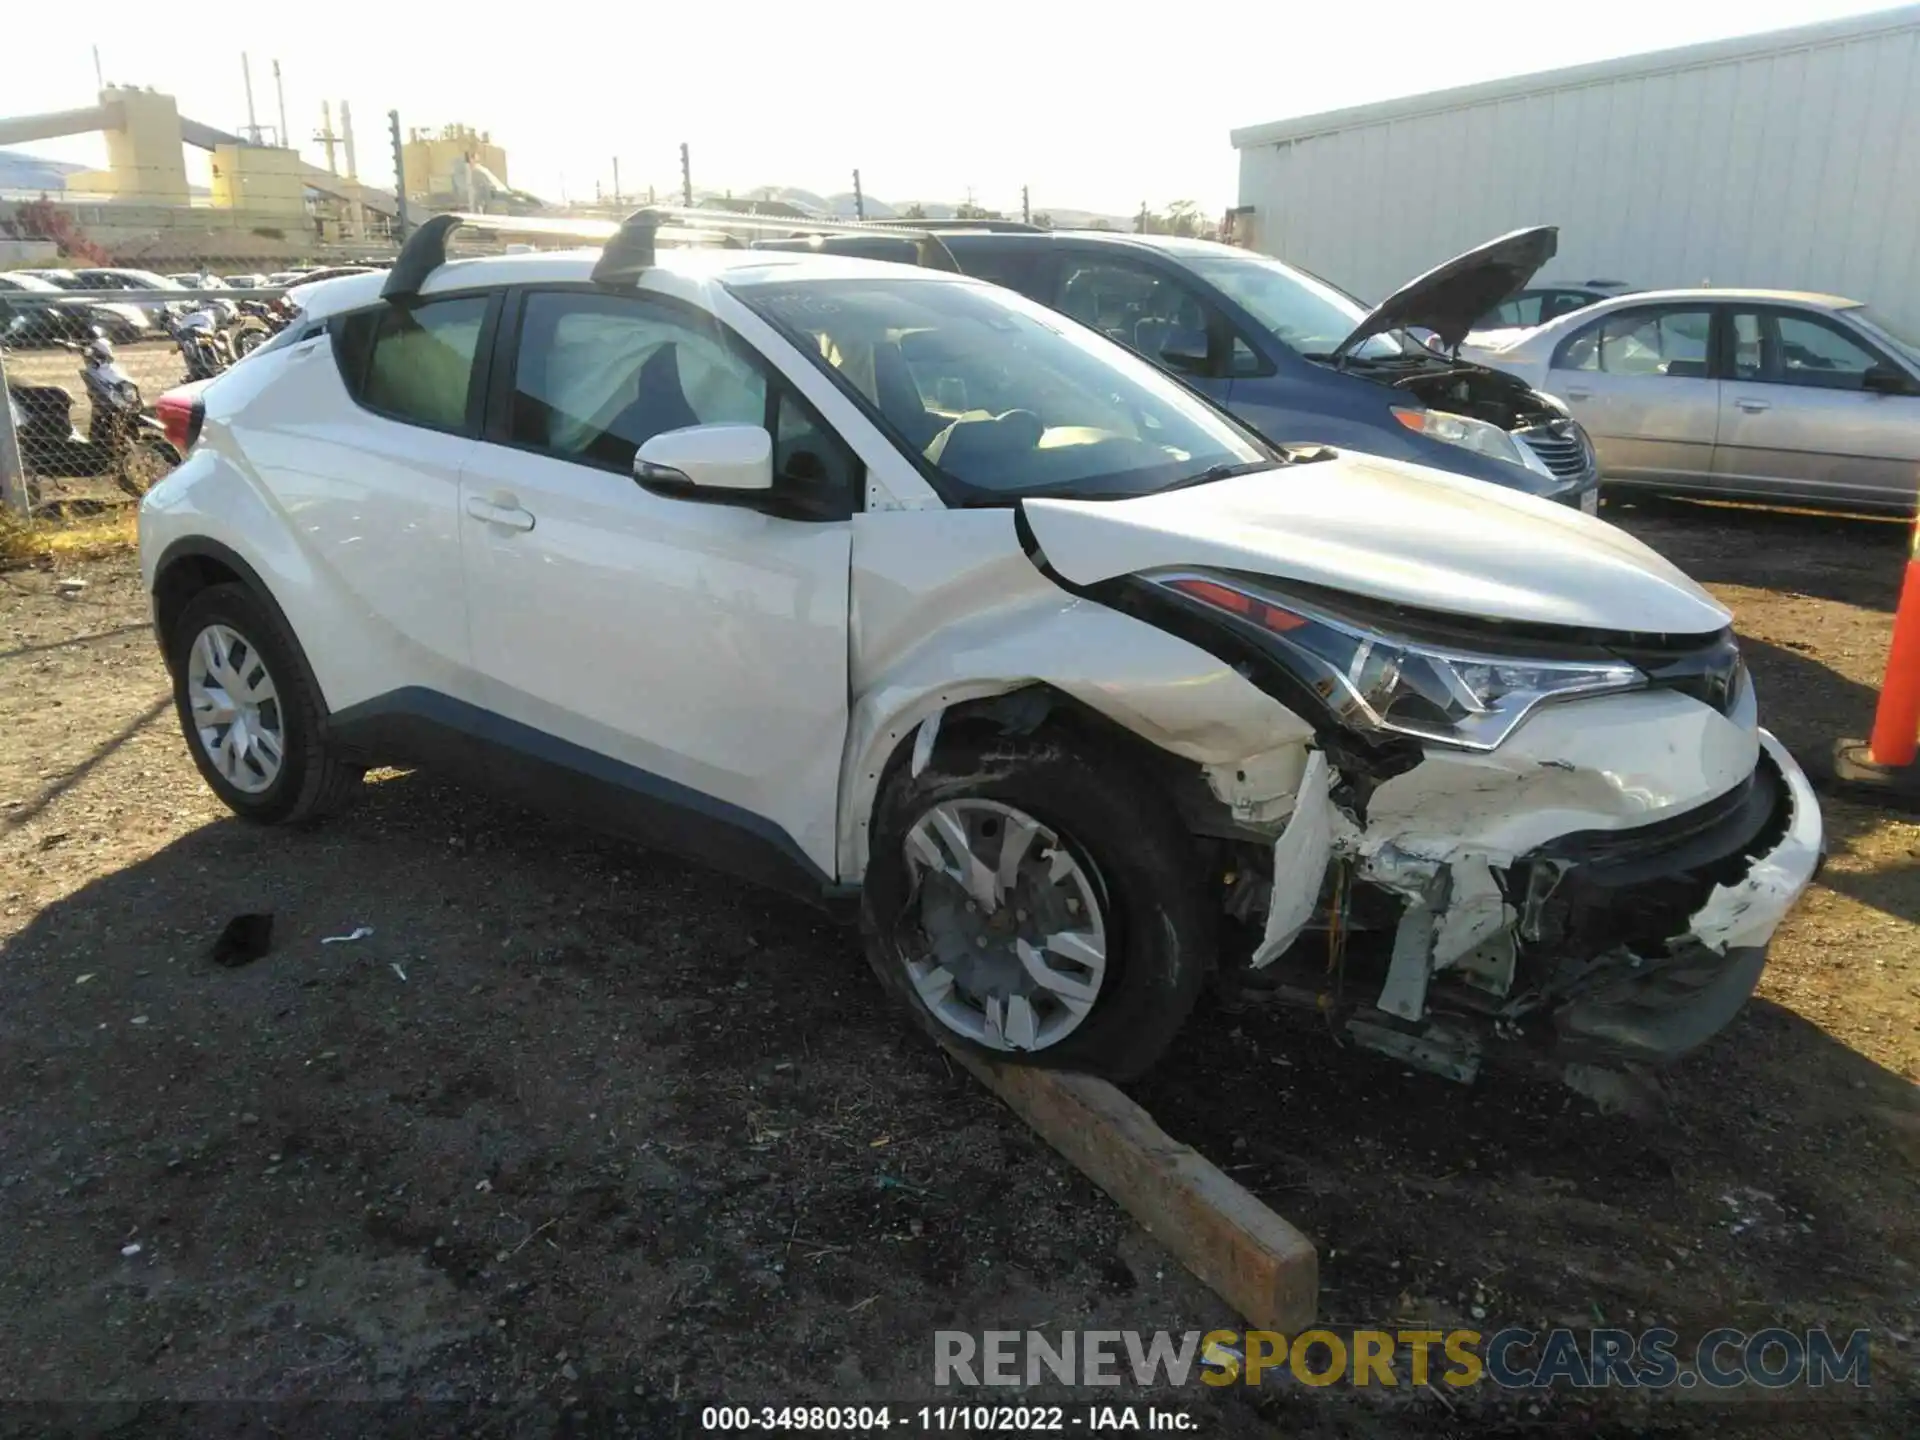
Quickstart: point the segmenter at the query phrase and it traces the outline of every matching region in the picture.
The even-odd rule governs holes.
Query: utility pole
[[[272,63],[272,72],[276,91],[279,121],[279,144],[285,148],[296,148],[288,126],[280,64],[276,58]]]
[[[397,238],[404,242],[409,230],[403,143],[399,114],[396,109],[389,111],[389,119],[394,171],[396,208],[395,217],[395,230]]]
[[[682,142],[680,146],[680,153],[682,180],[682,198],[684,207],[692,208],[694,203],[690,169],[690,153],[688,143]]]
[[[1136,221],[1135,233],[1146,233],[1147,229],[1148,205],[1143,199]]]
[[[855,168],[852,173],[854,204],[857,219],[863,222],[865,218],[864,200],[859,169]]]
[[[1022,198],[1022,222],[1031,224],[1031,215],[1028,186],[1023,184],[1021,192]]]
[[[613,186],[613,203],[617,208],[621,202],[621,192],[618,157],[614,156],[612,160]]]

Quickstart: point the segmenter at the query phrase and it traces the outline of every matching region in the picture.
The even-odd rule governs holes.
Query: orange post
[[[1895,768],[1913,765],[1920,742],[1920,519],[1917,519],[1896,613],[1890,649],[1868,749],[1868,759],[1876,766]]]

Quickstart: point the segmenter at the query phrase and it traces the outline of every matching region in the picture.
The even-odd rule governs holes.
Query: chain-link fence
[[[168,274],[112,267],[0,270],[0,367],[8,404],[0,419],[0,501],[18,515],[74,513],[132,502],[181,457],[155,404],[167,391],[223,370],[278,333],[292,313],[285,297],[290,286],[369,265],[263,271],[210,256],[181,271]]]

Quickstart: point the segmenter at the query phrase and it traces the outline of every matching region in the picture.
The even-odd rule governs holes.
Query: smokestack
[[[340,105],[341,127],[346,175],[350,179],[357,179],[357,171],[352,124],[348,102],[343,100]]]
[[[251,79],[249,57],[243,50],[242,59],[248,121],[248,141],[256,145],[260,143],[259,131],[257,123]]]
[[[331,173],[338,173],[335,164],[335,136],[332,125],[330,102],[323,100],[322,104],[323,118],[323,125],[320,139],[324,147],[326,168]]]
[[[272,62],[272,70],[277,96],[280,144],[286,148],[295,148],[287,121],[284,93],[281,78],[280,64],[277,59]]]

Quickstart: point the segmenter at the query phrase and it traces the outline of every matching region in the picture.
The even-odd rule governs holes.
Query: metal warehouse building
[[[1524,224],[1559,225],[1561,248],[1542,280],[1613,279],[1646,288],[1711,284],[1820,290],[1867,302],[1909,333],[1920,333],[1920,4],[1863,16],[1464,87],[1235,130],[1243,227],[1256,248],[1312,270],[1369,300],[1473,244]]]

